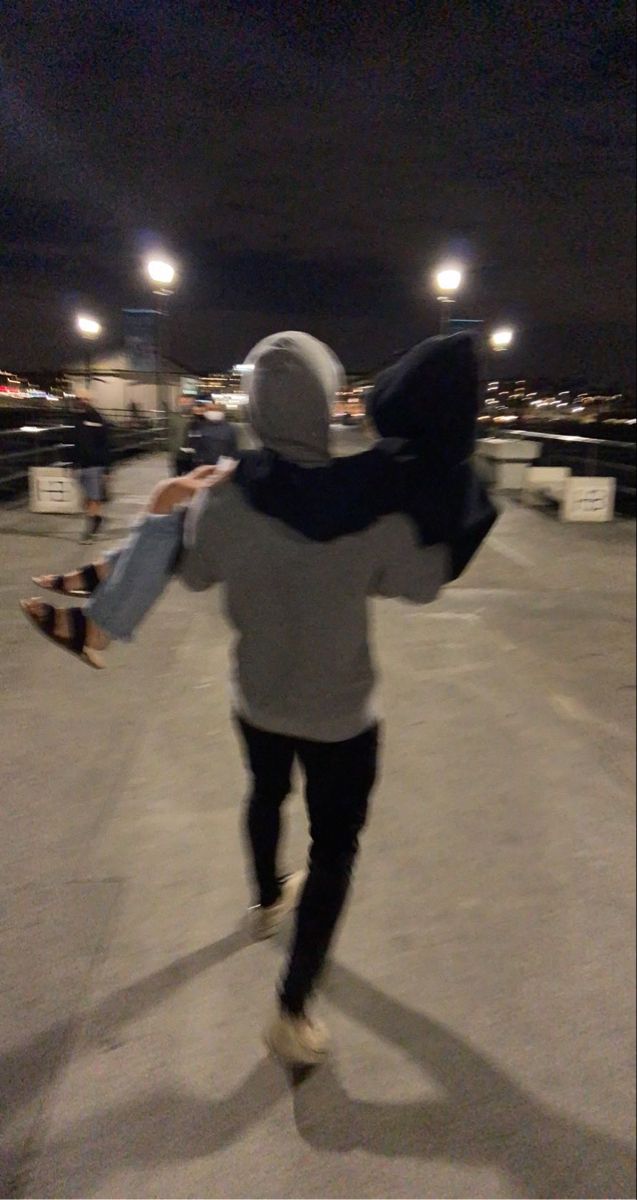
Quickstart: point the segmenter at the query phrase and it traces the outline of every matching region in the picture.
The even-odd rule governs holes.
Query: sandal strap
[[[67,610],[67,613],[70,624],[70,636],[68,640],[70,649],[79,655],[81,654],[84,648],[86,639],[86,618],[81,608],[74,607]]]
[[[100,579],[94,564],[91,563],[81,568],[79,572],[82,578],[84,590],[91,594],[96,590],[100,583]]]
[[[55,618],[56,608],[52,605],[45,603],[42,606],[43,610],[42,614],[36,618],[40,627],[47,635],[54,635]]]
[[[53,577],[51,585],[51,590],[65,595],[64,578],[64,574],[60,574]]]

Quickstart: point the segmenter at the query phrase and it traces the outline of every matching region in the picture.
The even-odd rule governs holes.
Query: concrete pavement
[[[427,610],[379,602],[376,631],[387,713],[385,766],[363,847],[354,895],[318,1004],[336,1040],[331,1064],[295,1083],[263,1053],[258,1034],[271,1004],[283,946],[247,944],[240,924],[247,897],[239,825],[242,770],[228,718],[225,679],[228,638],[216,593],[193,596],[174,583],[132,647],[115,647],[108,672],[90,672],[31,634],[16,606],[34,572],[78,564],[77,521],[0,508],[2,727],[0,886],[2,956],[0,1193],[4,1196],[217,1197],[464,1197],[633,1196],[633,1037],[634,525],[620,521],[611,526],[563,526],[548,516],[509,505],[483,553],[462,580]],[[124,529],[163,467],[158,460],[119,469],[111,533]],[[305,826],[299,794],[290,803],[288,858],[295,865],[305,854]]]

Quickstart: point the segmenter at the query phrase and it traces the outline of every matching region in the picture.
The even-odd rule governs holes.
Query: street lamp
[[[509,350],[514,340],[514,330],[509,327],[501,327],[492,331],[489,337],[489,346],[495,353]]]
[[[155,255],[146,260],[145,267],[147,276],[150,281],[153,292],[158,298],[155,310],[154,329],[155,398],[157,413],[169,411],[170,405],[164,403],[162,392],[161,371],[162,345],[162,327],[161,323],[166,314],[165,299],[173,293],[176,276],[176,268],[169,260]]]
[[[76,319],[76,326],[79,332],[84,338],[93,339],[100,335],[102,327],[99,322],[93,318],[83,315],[78,315]]]
[[[447,326],[448,316],[448,305],[455,303],[456,295],[463,282],[463,272],[458,266],[449,265],[440,268],[435,275],[435,283],[437,291],[437,300],[441,307],[440,322],[440,333],[444,334]]]
[[[78,314],[75,321],[75,327],[85,343],[85,385],[89,390],[90,386],[90,364],[91,360],[90,349],[91,342],[98,338],[102,331],[102,327],[99,321],[92,317],[84,314]]]
[[[486,365],[489,376],[500,375],[496,368],[495,364],[491,362],[491,355],[499,354],[508,351],[511,347],[515,339],[515,333],[514,329],[508,326],[501,326],[495,328],[489,333],[487,338]]]
[[[153,285],[153,290],[157,293],[163,295],[167,295],[171,293],[173,284],[176,277],[176,271],[174,266],[167,260],[153,257],[146,261],[146,272]]]

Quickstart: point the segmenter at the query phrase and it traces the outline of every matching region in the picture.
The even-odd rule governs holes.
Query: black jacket
[[[384,438],[367,452],[333,460],[327,465],[309,470],[266,450],[243,454],[234,478],[250,504],[265,514],[281,520],[313,540],[325,541],[364,529],[379,517],[401,511],[414,518],[423,544],[447,543],[451,553],[451,578],[456,578],[465,568],[498,517],[469,460],[474,445],[478,398],[477,366],[471,339],[464,334],[429,339],[417,346],[379,376],[368,400],[368,413]]]
[[[73,440],[72,463],[77,468],[100,467],[109,468],[112,460],[110,447],[109,424],[103,416],[93,407],[84,407],[81,412],[74,414],[73,425]]]
[[[210,421],[206,417],[194,416],[190,423],[185,442],[184,448],[192,452],[191,457],[192,466],[215,465],[222,456],[233,458],[238,458],[238,447],[236,433],[231,424],[227,420],[215,421]]]

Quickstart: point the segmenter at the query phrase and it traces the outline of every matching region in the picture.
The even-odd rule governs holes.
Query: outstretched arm
[[[152,494],[146,515],[114,557],[109,575],[99,586],[86,606],[85,614],[110,637],[129,641],[148,612],[161,596],[175,572],[182,551],[185,507],[203,491],[212,489],[227,478],[229,474],[212,467],[202,467],[183,477],[162,481]]]

